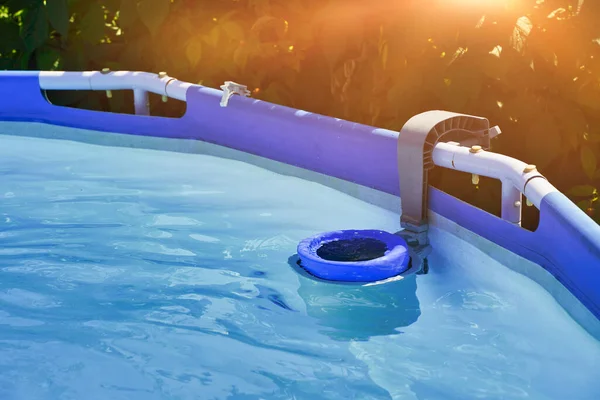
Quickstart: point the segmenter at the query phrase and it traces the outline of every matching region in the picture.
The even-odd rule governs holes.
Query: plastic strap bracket
[[[428,173],[434,166],[432,155],[435,146],[439,141],[454,142],[463,146],[471,146],[478,145],[487,151],[490,147],[490,140],[501,133],[500,129],[496,126],[490,127],[489,122],[486,118],[438,110],[421,113],[408,120],[399,133],[397,149],[401,204],[401,226],[404,230],[398,233],[409,243],[413,242],[415,246],[424,246],[428,245],[427,233],[428,229]]]
[[[220,104],[221,107],[227,107],[230,97],[236,94],[246,97],[250,96],[251,92],[248,90],[246,85],[239,84],[235,82],[230,81],[226,81],[224,84],[219,87],[223,90],[223,93]]]

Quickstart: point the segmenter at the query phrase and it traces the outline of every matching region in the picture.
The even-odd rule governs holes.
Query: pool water
[[[65,141],[0,135],[0,399],[14,399],[441,399],[600,399],[600,343],[575,324],[544,289],[442,232],[435,233],[439,243],[430,259],[430,274],[376,286],[344,285],[315,281],[296,267],[295,248],[300,239],[325,231],[341,229],[398,230],[398,215],[311,182],[277,174],[245,163],[208,156],[99,146]]]

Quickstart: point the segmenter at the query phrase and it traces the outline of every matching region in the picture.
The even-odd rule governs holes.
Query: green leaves
[[[582,106],[587,107],[597,112],[600,111],[600,87],[597,83],[593,83],[589,83],[581,86],[578,91],[577,96],[577,100]]]
[[[63,38],[67,38],[69,29],[69,21],[70,17],[68,7],[67,0],[46,0],[46,8],[49,22],[52,26]]]
[[[165,20],[169,12],[170,0],[142,0],[137,5],[137,12],[141,20],[150,32],[152,36],[156,36],[159,29]]]
[[[104,10],[102,6],[99,2],[93,2],[88,9],[81,21],[81,35],[84,40],[89,43],[95,44],[105,37],[105,21]]]
[[[37,48],[43,44],[47,40],[49,33],[46,9],[41,2],[36,6],[31,8],[25,12],[21,29],[21,36],[24,42],[25,48],[28,53],[32,53]]]
[[[17,23],[9,19],[0,19],[0,38],[2,38],[0,41],[0,53],[4,54],[10,52],[14,49],[18,49],[22,47],[21,39],[20,38],[19,27]]]
[[[203,40],[204,38],[205,42],[211,46],[216,48],[218,44],[221,35],[220,32],[220,28],[219,26],[215,26],[210,30],[208,34],[204,35]]]
[[[258,18],[254,23],[251,29],[253,31],[260,31],[264,29],[278,20],[274,17],[269,15],[265,15]]]
[[[556,160],[562,153],[563,150],[561,136],[553,116],[548,113],[538,113],[531,121],[530,129],[521,132],[521,139],[525,142],[527,153],[532,160],[534,164],[538,165],[541,169],[545,169],[551,162]]]
[[[13,13],[22,10],[34,8],[42,1],[36,0],[4,0],[3,5],[7,6],[9,10],[9,12]]]
[[[447,92],[444,98],[446,102],[446,106],[457,111],[464,111],[470,102],[478,99],[480,95],[483,81],[483,77],[479,69],[475,68],[472,64],[466,63],[458,67],[452,67],[446,77],[447,81]]]
[[[231,21],[226,21],[220,25],[220,28],[232,39],[239,41],[243,40],[245,36],[244,32],[240,26],[240,25],[235,22]]]
[[[386,69],[388,61],[389,47],[387,42],[385,41],[384,40],[379,49],[379,56],[381,61],[381,65],[383,69]]]
[[[266,36],[271,40],[279,40],[283,38],[288,31],[289,26],[288,22],[280,18],[276,18],[270,15],[265,15],[260,17],[256,20],[252,26],[251,31],[260,35],[264,33],[268,33],[268,35],[262,35],[263,37]]]
[[[131,26],[138,19],[137,6],[135,0],[121,0],[119,11],[118,24],[121,28],[127,28]]]
[[[591,198],[597,194],[597,189],[590,185],[578,185],[569,189],[567,192],[568,195],[574,197],[584,197]]]
[[[482,62],[481,67],[484,74],[488,77],[495,80],[500,80],[505,78],[507,73],[509,69],[509,62],[506,56],[503,55],[501,46],[497,46],[487,54],[483,55],[481,61]]]
[[[247,45],[245,44],[240,44],[234,52],[233,55],[233,62],[234,62],[236,66],[243,70],[246,67],[249,55],[249,50]]]
[[[42,47],[36,51],[36,58],[37,68],[41,70],[55,70],[60,69],[61,65],[61,56],[60,52],[55,49],[46,47]]]
[[[185,50],[186,57],[192,68],[196,66],[201,58],[202,54],[202,38],[198,36],[191,39],[186,45]]]
[[[595,176],[597,165],[597,158],[594,152],[590,146],[585,145],[581,147],[580,158],[582,167],[585,173],[590,180],[593,180]]]
[[[525,46],[526,40],[530,33],[532,29],[533,25],[528,16],[523,16],[518,18],[514,27],[510,41],[510,43],[515,50],[520,53],[523,53]]]

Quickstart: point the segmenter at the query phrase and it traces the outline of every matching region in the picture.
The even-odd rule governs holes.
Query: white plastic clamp
[[[223,90],[223,93],[220,104],[221,107],[226,107],[230,98],[235,94],[237,94],[245,97],[249,97],[251,93],[247,88],[247,86],[230,81],[226,81],[224,84],[219,87]]]

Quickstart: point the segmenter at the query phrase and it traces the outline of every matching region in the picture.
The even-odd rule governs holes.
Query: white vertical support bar
[[[519,226],[521,225],[522,209],[522,194],[510,181],[502,180],[502,189],[501,218],[511,223]]]
[[[136,115],[143,115],[147,116],[150,114],[149,109],[149,100],[148,91],[141,89],[133,89],[134,97],[134,107]]]

